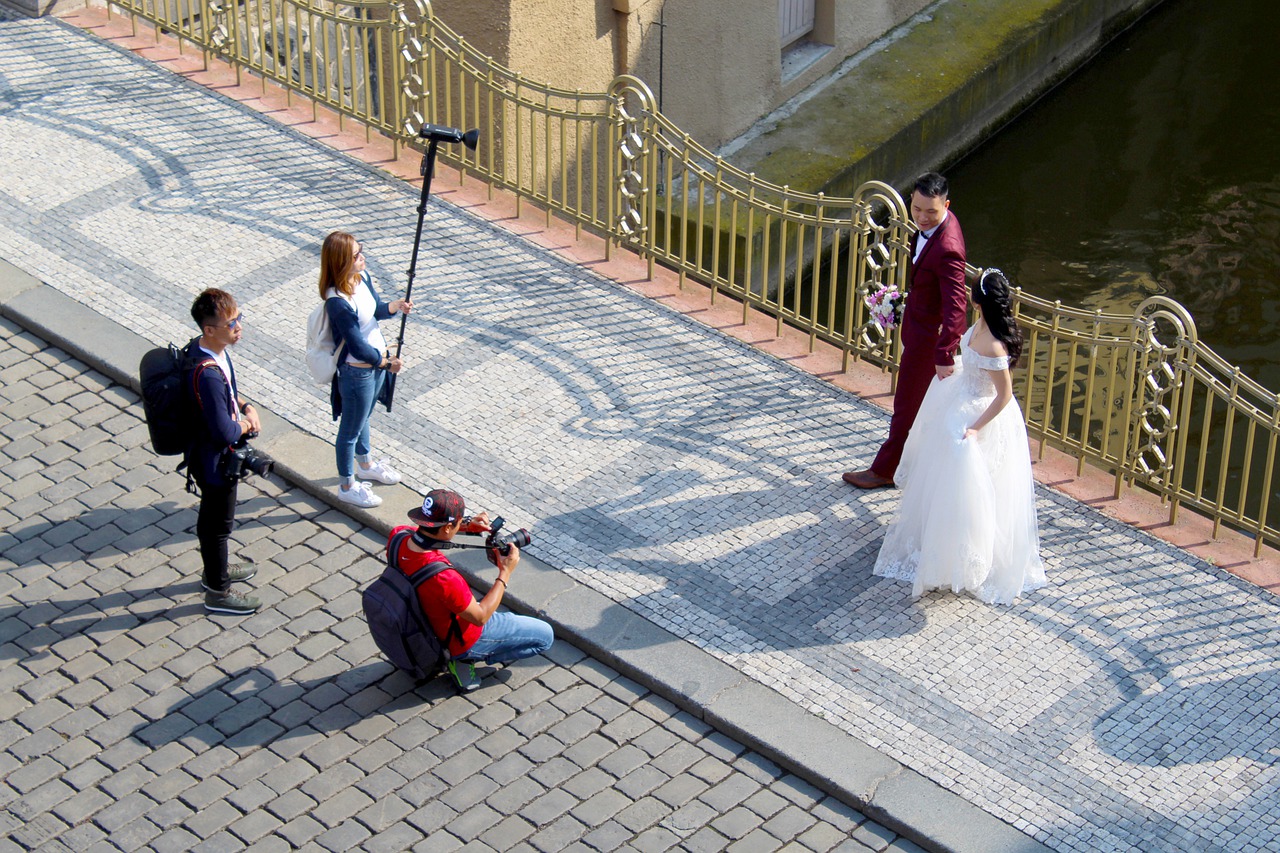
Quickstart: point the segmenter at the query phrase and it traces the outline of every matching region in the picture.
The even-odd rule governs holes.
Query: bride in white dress
[[[982,318],[963,335],[955,372],[947,379],[933,379],[909,435],[894,479],[903,490],[898,515],[885,536],[873,574],[913,583],[913,599],[934,588],[968,592],[985,602],[1006,604],[1047,582],[1040,556],[1027,434],[1022,412],[1013,396],[1010,369],[1021,353],[1021,336],[1012,318],[1010,286],[999,270],[987,270],[970,292]]]

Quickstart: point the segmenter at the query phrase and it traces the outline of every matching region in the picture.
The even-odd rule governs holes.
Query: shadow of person
[[[327,674],[306,678],[278,677],[272,671],[278,662],[272,660],[239,673],[224,676],[163,706],[141,705],[137,710],[147,718],[129,733],[139,742],[155,750],[173,741],[197,741],[207,746],[222,745],[237,751],[269,746],[282,756],[304,753],[312,744],[312,738],[348,730],[378,715],[401,722],[460,694],[452,679],[445,673],[420,681],[379,657]],[[507,684],[518,678],[516,664],[482,668],[482,690]],[[470,703],[458,710],[463,714],[475,709]],[[384,722],[378,732],[391,725]]]
[[[144,622],[159,618],[181,625],[188,618],[204,611],[199,604],[182,601],[190,598],[192,586],[189,580],[152,589],[118,590],[89,598],[81,597],[42,601],[33,605],[13,604],[0,606],[0,625],[6,625],[7,633],[16,631],[19,624],[28,628],[0,647],[0,660],[38,661],[48,654],[51,647],[69,638],[80,636],[114,635],[126,632]]]

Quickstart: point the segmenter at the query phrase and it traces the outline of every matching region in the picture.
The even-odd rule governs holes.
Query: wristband
[[[507,586],[507,584],[505,580],[501,578],[497,578],[495,582],[498,583],[502,583],[504,587],[504,591]]]

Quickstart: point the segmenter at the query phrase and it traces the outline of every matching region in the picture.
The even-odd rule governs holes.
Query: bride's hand
[[[966,440],[972,437],[978,437],[978,430],[971,428],[967,428],[962,436],[962,440]]]

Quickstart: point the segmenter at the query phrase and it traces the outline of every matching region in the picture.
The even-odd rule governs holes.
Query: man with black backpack
[[[242,339],[243,316],[231,294],[218,289],[207,289],[192,303],[191,316],[203,334],[193,339],[184,350],[183,380],[194,401],[195,433],[184,454],[188,469],[200,488],[200,503],[196,530],[203,564],[202,586],[205,592],[205,607],[209,612],[249,616],[262,606],[258,598],[233,592],[230,584],[250,580],[257,572],[252,562],[228,566],[228,542],[234,525],[238,482],[246,453],[234,451],[261,430],[258,412],[239,396],[235,373],[228,350]]]
[[[437,489],[426,494],[421,507],[407,513],[416,526],[403,525],[392,531],[388,544],[388,559],[408,577],[428,565],[438,569],[417,585],[417,596],[430,628],[448,651],[446,667],[463,692],[480,686],[474,665],[477,660],[487,663],[508,662],[541,654],[551,647],[554,637],[551,625],[541,620],[508,612],[497,612],[508,582],[521,557],[515,543],[505,544],[505,552],[491,549],[488,555],[498,568],[498,578],[478,602],[466,581],[451,565],[442,552],[451,547],[455,535],[484,533],[491,529],[487,513],[465,518],[463,498],[453,490]]]

